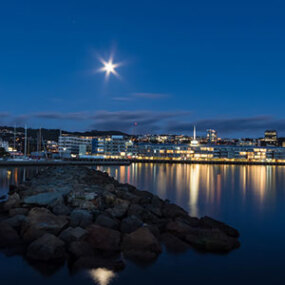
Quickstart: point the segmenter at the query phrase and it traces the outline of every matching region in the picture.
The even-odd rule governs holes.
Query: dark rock
[[[20,205],[20,197],[18,193],[13,193],[15,194],[10,195],[7,201],[2,204],[1,203],[1,208],[5,211],[9,211],[10,209],[19,207]]]
[[[184,216],[189,216],[187,212],[185,210],[178,206],[174,204],[169,203],[165,203],[163,206],[162,211],[163,216],[167,218],[174,218]]]
[[[188,225],[180,221],[170,221],[166,226],[165,230],[170,233],[171,233],[178,237],[182,239],[185,239],[186,235],[192,232],[193,232],[193,228],[192,228]]]
[[[185,240],[194,247],[205,251],[218,252],[227,252],[231,250],[239,247],[240,245],[239,241],[235,238],[233,238],[228,236],[223,232],[217,229],[196,229],[191,233],[186,235]]]
[[[52,208],[52,212],[56,215],[69,215],[71,211],[72,210],[63,203],[58,203]]]
[[[121,221],[120,231],[123,233],[130,233],[136,230],[142,226],[143,224],[143,223],[140,219],[135,216],[129,216],[125,218]]]
[[[145,213],[145,209],[141,206],[137,204],[131,204],[128,210],[128,216],[135,216],[139,218],[140,219],[142,219],[143,214]]]
[[[93,256],[94,254],[94,250],[88,242],[84,241],[75,241],[71,242],[68,248],[69,252],[75,257],[77,258],[82,257]]]
[[[86,210],[76,209],[72,211],[70,218],[70,224],[72,227],[76,227],[78,226],[84,228],[88,227],[93,221],[93,215]]]
[[[202,225],[206,226],[210,228],[216,228],[220,230],[226,234],[232,237],[236,237],[235,238],[239,237],[239,232],[235,229],[234,228],[227,225],[221,222],[207,216],[203,217],[200,220],[202,224]]]
[[[29,211],[27,208],[13,208],[15,209],[10,209],[9,211],[9,215],[10,217],[18,215],[27,215]]]
[[[128,234],[124,236],[122,244],[122,250],[125,256],[130,258],[145,261],[150,261],[156,258],[161,252],[161,247],[158,241],[155,237],[147,227],[142,227],[132,233]]]
[[[12,184],[10,184],[9,187],[9,192],[13,192],[17,191],[18,187],[16,185]]]
[[[15,229],[14,230],[11,226],[4,222],[1,222],[0,225],[0,248],[3,248],[16,245],[21,243],[20,237],[19,236]]]
[[[31,243],[27,249],[27,257],[34,260],[48,261],[53,260],[61,260],[65,258],[65,243],[55,236],[51,234],[45,234],[43,236]]]
[[[56,216],[49,211],[48,209],[44,208],[34,208],[28,213],[27,219],[22,228],[21,234],[25,241],[32,241],[39,238],[46,233],[57,235],[68,225],[69,221],[65,216]]]
[[[110,251],[112,252],[120,250],[120,239],[121,241],[120,233],[117,231],[103,227],[96,225],[92,225],[88,230],[88,235],[87,240],[91,246],[95,249],[99,249],[105,251]]]
[[[26,204],[28,204],[38,206],[51,206],[59,200],[62,200],[62,194],[57,192],[49,192],[45,193],[40,193],[35,195],[29,196],[24,198],[23,202]]]
[[[116,230],[119,228],[119,224],[120,224],[118,220],[111,217],[105,214],[100,214],[96,219],[95,223],[99,225],[104,227],[109,228]]]
[[[188,250],[189,249],[189,245],[177,237],[173,235],[168,233],[165,233],[161,235],[161,239],[164,244],[165,244],[167,250],[171,252],[178,253],[184,252]]]
[[[74,228],[70,227],[60,233],[59,238],[64,241],[68,243],[70,243],[74,241],[79,241],[83,239],[87,236],[87,231],[82,228],[78,227]]]
[[[17,215],[12,217],[11,217],[5,220],[5,223],[9,224],[12,228],[17,229],[19,229],[21,227],[22,223],[26,221],[27,217],[23,215]]]

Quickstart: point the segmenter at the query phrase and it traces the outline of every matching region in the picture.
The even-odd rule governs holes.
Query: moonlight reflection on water
[[[111,281],[116,275],[114,272],[105,268],[99,268],[91,270],[90,269],[89,273],[92,279],[94,280],[95,284],[100,285],[108,285]]]

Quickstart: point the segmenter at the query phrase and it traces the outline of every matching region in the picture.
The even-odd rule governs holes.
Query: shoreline
[[[171,164],[188,164],[223,165],[253,165],[276,166],[285,166],[285,162],[273,161],[249,161],[217,160],[177,160],[155,159],[97,159],[91,160],[81,159],[76,160],[64,160],[60,161],[56,160],[38,160],[8,161],[0,160],[0,167],[13,166],[17,167],[18,166],[78,166],[94,166],[98,165],[115,166],[127,166],[133,163],[148,163]]]

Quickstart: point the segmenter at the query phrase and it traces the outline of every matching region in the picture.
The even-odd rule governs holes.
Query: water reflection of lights
[[[199,187],[200,169],[200,165],[196,165],[191,165],[190,171],[190,175],[189,194],[189,206],[190,210],[189,212],[191,216],[199,216],[198,209],[198,204],[197,206],[198,201]]]
[[[96,268],[98,269],[93,269],[89,271],[89,273],[94,282],[99,285],[108,285],[111,281],[116,275],[114,272],[105,268]]]

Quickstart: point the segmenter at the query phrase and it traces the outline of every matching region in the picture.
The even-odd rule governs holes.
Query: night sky
[[[1,2],[0,15],[0,125],[23,125],[27,123],[29,127],[61,128],[67,130],[119,130],[131,133],[166,133],[186,134],[192,132],[193,124],[197,125],[198,134],[202,135],[207,128],[215,128],[221,136],[262,136],[266,128],[276,128],[281,135],[285,135],[284,107],[285,103],[285,1],[228,1],[211,0],[189,1],[147,1],[95,1],[34,1],[10,0]],[[104,73],[98,71],[102,66],[99,57],[107,61],[112,53],[114,63],[120,63],[116,70],[119,77],[112,75],[106,81]]]

